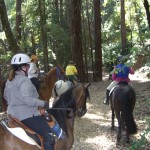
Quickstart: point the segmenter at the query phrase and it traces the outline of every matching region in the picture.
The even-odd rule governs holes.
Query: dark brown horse
[[[51,109],[47,110],[48,112],[49,113],[53,115],[63,130],[66,134],[66,138],[63,140],[57,140],[55,146],[55,150],[71,150],[72,146],[74,142],[74,124],[75,118],[76,116],[81,117],[87,112],[86,103],[87,97],[88,99],[90,95],[89,94],[88,87],[91,85],[89,84],[84,85],[80,84],[76,84],[78,85],[73,86],[63,94],[59,98]],[[13,135],[3,126],[1,120],[0,123],[0,148],[3,150],[28,150],[38,150],[40,149],[36,146],[31,145],[24,142],[19,139]]]
[[[59,67],[55,67],[53,68],[47,73],[40,86],[39,93],[40,99],[44,100],[45,101],[49,101],[50,97],[51,99],[52,94],[52,90],[56,81],[60,80],[58,79],[63,79],[65,74],[65,72],[63,68]]]
[[[120,144],[121,134],[122,129],[125,127],[126,133],[126,142],[129,143],[129,135],[134,134],[137,132],[137,127],[135,121],[134,122],[133,112],[135,105],[136,99],[136,95],[134,89],[129,85],[125,82],[120,82],[117,86],[112,93],[110,97],[111,108],[112,112],[112,129],[114,129],[114,118],[115,114],[118,121],[118,126],[117,141],[117,145]]]

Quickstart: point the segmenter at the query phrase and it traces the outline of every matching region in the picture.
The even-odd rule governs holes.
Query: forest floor
[[[138,127],[138,133],[132,136],[131,138],[133,142],[135,142],[140,141],[136,145],[136,146],[132,146],[132,149],[130,144],[128,145],[122,143],[120,147],[116,147],[116,140],[117,124],[117,120],[115,120],[116,129],[115,131],[111,131],[111,115],[110,106],[105,105],[104,106],[103,101],[105,98],[105,94],[107,86],[111,83],[111,82],[106,74],[103,75],[103,81],[101,82],[92,83],[89,89],[90,91],[90,96],[91,98],[89,102],[88,100],[88,110],[86,114],[81,118],[76,118],[74,132],[75,137],[74,138],[74,144],[72,150],[128,150],[130,146],[130,150],[137,150],[134,148],[140,144],[140,148],[137,147],[138,150],[150,150],[150,120],[149,123],[145,120],[150,119],[150,80],[149,80],[144,77],[138,72],[135,75],[130,77],[132,86],[133,86],[136,92],[137,102],[136,100],[136,105],[134,111],[134,116],[136,123]],[[144,143],[142,147],[141,145],[142,145],[141,135],[148,127],[149,129],[149,133],[146,137],[146,143]],[[123,139],[125,138],[123,133]]]

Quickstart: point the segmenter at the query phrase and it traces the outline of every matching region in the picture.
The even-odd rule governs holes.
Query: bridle
[[[83,107],[78,108],[78,107],[76,109],[76,114],[79,114],[84,113],[84,115],[87,111],[87,109],[86,106],[83,110]],[[83,98],[86,104],[86,102],[87,97],[84,90],[84,93],[81,97],[77,104],[76,103],[77,106],[82,102],[82,100]]]
[[[49,109],[58,110],[68,111],[72,111],[76,110],[75,114],[76,114],[80,115],[81,113],[81,115],[86,113],[87,111],[86,106],[85,108],[81,107],[76,107],[78,108],[51,108]],[[84,98],[85,99],[85,103],[86,103],[86,99],[87,97],[85,93],[85,90],[82,96],[81,96],[79,101],[77,102],[76,106],[78,106],[81,102],[82,104],[82,99]],[[70,118],[74,117],[75,116],[71,116]]]
[[[53,74],[48,73],[49,76],[57,79],[57,81],[61,79],[64,79],[64,75],[61,74],[61,68],[60,67],[56,67],[56,75],[51,75]]]

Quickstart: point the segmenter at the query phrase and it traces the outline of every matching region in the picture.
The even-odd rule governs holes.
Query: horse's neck
[[[46,87],[49,87],[47,88],[52,89],[53,88],[56,81],[57,80],[53,77],[47,76],[45,79],[45,83]]]
[[[69,129],[73,129],[74,127],[75,117],[71,117],[73,118],[66,119],[67,124],[68,128]]]

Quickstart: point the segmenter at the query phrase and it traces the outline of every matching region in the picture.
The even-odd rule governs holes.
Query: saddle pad
[[[114,86],[110,91],[109,96],[111,96],[111,95],[114,90],[118,85]]]
[[[37,145],[37,143],[29,137],[23,129],[19,127],[11,128],[8,127],[4,121],[1,121],[3,124],[8,130],[10,132],[15,136],[25,142],[32,145]]]
[[[69,89],[71,86],[69,82],[67,81],[64,82],[63,80],[58,80],[55,84],[55,89],[58,96],[59,96]]]

